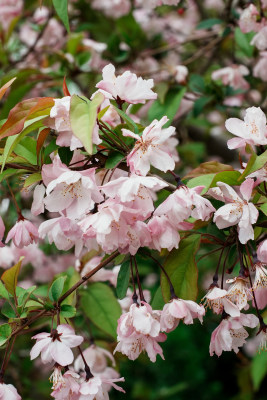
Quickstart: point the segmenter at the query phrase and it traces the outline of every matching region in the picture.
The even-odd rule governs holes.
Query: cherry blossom
[[[97,374],[102,373],[104,372],[108,365],[108,360],[109,360],[114,368],[115,364],[115,360],[113,356],[109,351],[94,344],[92,344],[92,345],[83,351],[83,355],[93,374],[93,375]],[[81,355],[79,355],[76,359],[74,365],[75,370],[78,372],[84,369],[84,363]]]
[[[22,217],[20,218],[9,232],[6,239],[6,243],[8,243],[12,238],[12,241],[16,247],[21,248],[30,244],[38,241],[39,236],[38,233],[38,229],[31,222],[26,219]]]
[[[239,24],[240,28],[243,33],[247,33],[253,31],[257,32],[260,28],[261,24],[257,22],[257,18],[259,15],[259,13],[257,9],[254,4],[250,4],[241,14],[239,20]]]
[[[21,0],[1,0],[0,3],[0,19],[1,25],[5,31],[7,30],[12,20],[17,17],[22,13],[23,7],[23,1]]]
[[[266,264],[260,263],[261,262],[254,264],[254,268],[256,272],[252,289],[254,292],[258,308],[260,309],[264,309],[266,307],[267,303],[267,273]]]
[[[248,82],[242,77],[249,74],[249,71],[247,67],[243,65],[234,65],[227,67],[217,70],[215,70],[212,74],[212,78],[213,80],[217,80],[221,79],[223,84],[225,85],[229,85],[236,89],[246,89],[250,88]]]
[[[41,352],[42,363],[48,363],[54,360],[57,363],[62,366],[67,366],[73,362],[74,358],[71,348],[78,346],[83,342],[83,337],[75,335],[75,331],[71,326],[64,324],[58,325],[57,329],[52,330],[51,334],[44,332],[36,335],[31,338],[37,340],[30,353],[31,360],[32,360],[38,357]]]
[[[258,50],[262,51],[267,49],[267,26],[264,26],[253,38],[250,43],[251,45],[255,45],[256,46]]]
[[[240,185],[240,197],[234,189],[227,184],[222,182],[216,182],[221,191],[222,197],[227,204],[219,208],[214,215],[214,221],[219,229],[224,229],[231,226],[238,225],[238,232],[240,243],[245,244],[249,240],[254,238],[254,233],[252,224],[256,223],[259,214],[254,204],[249,202],[253,188],[254,183],[253,179],[248,179]]]
[[[258,260],[264,263],[267,263],[267,239],[265,240],[263,240],[258,247],[257,252],[257,256]]]
[[[142,78],[137,76],[129,71],[124,72],[123,74],[116,77],[115,72],[115,68],[112,64],[108,64],[110,65],[105,66],[102,72],[103,74],[103,80],[99,82],[96,86],[104,94],[106,98],[110,99],[114,99],[120,101],[125,101],[131,104],[145,103],[146,100],[152,100],[157,98],[157,94],[152,91],[154,83],[153,79],[145,80]]]
[[[218,288],[220,287],[213,286],[204,297],[203,299],[205,299],[204,305],[206,305],[212,309],[214,313],[218,314],[222,314],[223,310],[224,311],[229,315],[232,317],[236,317],[240,316],[240,312],[238,307],[227,298],[228,294],[229,293],[225,290]]]
[[[262,110],[258,107],[251,107],[246,110],[244,121],[239,120],[241,119],[233,118],[227,119],[225,125],[227,130],[238,137],[238,138],[229,139],[228,143],[228,148],[233,149],[243,147],[247,144],[246,143],[253,145],[263,145],[267,144],[267,138],[266,117]]]
[[[152,363],[156,361],[156,355],[159,354],[164,359],[162,350],[158,343],[166,340],[166,335],[160,333],[160,312],[152,310],[151,306],[142,301],[142,305],[132,304],[128,313],[122,314],[118,322],[118,326],[117,330],[118,338],[117,336],[118,343],[114,351],[114,353],[118,351],[126,355],[131,360],[136,360],[142,351],[146,351]]]
[[[118,18],[129,13],[131,6],[131,4],[129,0],[111,0],[107,2],[106,0],[93,0],[92,5],[93,8],[103,11],[103,13],[112,18]]]
[[[265,51],[264,51],[260,53],[260,57],[257,63],[254,65],[253,70],[253,76],[259,78],[263,81],[265,82],[267,81],[267,77],[265,73],[265,72],[267,65],[267,52]]]
[[[33,200],[31,208],[31,213],[35,216],[39,215],[39,214],[44,212],[45,207],[44,206],[44,198],[46,189],[44,185],[42,184],[37,184],[35,188],[33,194]]]
[[[2,242],[4,235],[5,230],[5,226],[1,216],[0,217],[0,248],[5,246],[4,245]]]
[[[95,202],[100,202],[104,199],[100,193],[95,181],[95,168],[91,168],[82,172],[67,170],[59,176],[59,177],[48,184],[46,191],[47,196],[44,200],[45,207],[50,211],[55,212],[66,212],[66,216],[73,219],[78,218],[90,210],[94,207]]]
[[[161,251],[161,249],[167,248],[169,252],[174,248],[178,248],[180,240],[180,236],[177,230],[170,222],[166,215],[160,216],[154,216],[148,223],[148,228],[151,235],[151,242],[149,243],[149,247],[156,250]]]
[[[21,400],[21,396],[18,394],[17,390],[13,385],[9,384],[0,383],[0,400]]]
[[[229,279],[225,282],[233,284],[228,288],[228,293],[227,295],[230,300],[235,303],[239,310],[245,309],[249,308],[247,302],[252,299],[251,293],[249,289],[249,283],[247,279],[242,277],[243,276],[239,276],[232,279]]]
[[[124,378],[111,379],[103,378],[96,376],[91,378],[87,381],[82,382],[79,391],[80,395],[78,399],[79,400],[108,400],[109,398],[105,385],[106,384],[110,385],[119,391],[125,393],[125,391],[119,386],[114,383],[117,382],[124,382]]]
[[[181,83],[185,83],[188,73],[188,69],[187,67],[182,65],[179,65],[175,67],[175,78],[176,82]]]
[[[228,317],[222,320],[218,327],[214,330],[211,337],[210,348],[210,355],[213,357],[214,353],[218,356],[222,355],[222,351],[229,351],[234,350],[235,353],[238,353],[240,347],[244,345],[246,341],[245,340],[248,336],[247,332],[243,326],[254,328],[258,325],[259,321],[255,315],[251,314],[241,314],[240,317]]]
[[[79,396],[79,391],[80,387],[79,380],[80,376],[72,370],[67,370],[61,378],[55,385],[54,383],[53,389],[54,389],[50,396],[54,397],[57,400],[64,400],[69,399],[74,400],[78,400]]]
[[[160,329],[163,331],[169,332],[175,329],[178,325],[181,319],[186,325],[193,324],[193,319],[197,317],[202,324],[203,320],[203,316],[205,315],[205,308],[201,305],[199,305],[193,301],[189,300],[176,299],[172,299],[169,303],[165,304],[163,308],[160,320]]]
[[[141,136],[138,135],[126,129],[122,129],[123,135],[126,136],[132,137],[137,140],[134,147],[127,157],[127,163],[130,168],[130,171],[139,175],[145,176],[149,171],[151,165],[160,170],[166,172],[174,169],[175,163],[170,150],[166,142],[175,132],[175,128],[171,126],[163,129],[161,128],[167,123],[168,119],[165,115],[160,121],[154,120],[149,126],[145,128]]]

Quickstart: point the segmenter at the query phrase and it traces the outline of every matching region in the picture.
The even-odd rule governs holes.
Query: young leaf
[[[22,261],[24,258],[24,256],[21,256],[19,260],[17,264],[16,264],[12,267],[8,269],[2,274],[1,279],[1,280],[4,284],[7,291],[15,297],[16,295],[16,289],[19,271],[20,271]]]
[[[0,346],[1,346],[6,343],[6,342],[9,338],[11,334],[12,330],[10,325],[6,323],[7,324],[4,324],[0,325]]]
[[[201,235],[192,235],[180,241],[179,249],[175,249],[171,251],[164,264],[164,267],[174,287],[176,295],[180,298],[187,300],[196,300],[198,289],[197,285],[198,273],[195,259],[195,255],[200,245]],[[161,274],[161,285],[163,297],[166,302],[170,300],[170,291],[168,282],[164,274]]]
[[[128,260],[124,262],[123,262],[120,268],[120,269],[117,280],[117,285],[116,289],[117,295],[119,299],[123,299],[126,295],[127,290],[129,285],[130,273],[130,261]]]
[[[65,318],[71,318],[75,316],[76,314],[76,308],[72,306],[67,304],[63,304],[61,307],[60,315]]]
[[[39,134],[37,139],[36,148],[37,160],[39,160],[39,157],[42,146],[43,146],[46,139],[50,132],[50,128],[43,128],[45,129],[41,130]]]
[[[63,92],[64,96],[70,96],[70,92],[69,92],[66,81],[66,77],[64,77],[63,84]]]
[[[0,280],[0,298],[3,298],[8,300],[9,298],[9,296],[8,292],[5,287],[4,285]]]
[[[52,284],[49,290],[49,299],[54,302],[58,301],[62,293],[64,287],[64,283],[66,279],[66,276],[61,276],[55,280]]]
[[[88,153],[88,154],[92,154],[93,147],[92,138],[94,128],[96,123],[97,117],[97,112],[99,107],[104,100],[104,95],[99,92],[94,97],[91,101],[85,98],[82,98],[74,94],[71,98],[70,115],[70,119],[72,130],[74,134],[82,143]]]
[[[7,90],[12,84],[16,79],[16,77],[14,77],[14,78],[10,80],[4,85],[0,88],[0,100],[1,100]]]
[[[54,7],[59,17],[63,23],[67,31],[70,32],[69,22],[68,13],[68,0],[52,0],[53,2]]]
[[[82,294],[81,305],[83,310],[87,316],[96,326],[114,339],[116,339],[117,321],[121,314],[121,308],[116,298],[113,293],[112,289],[103,283],[97,282],[88,285],[87,291]]]

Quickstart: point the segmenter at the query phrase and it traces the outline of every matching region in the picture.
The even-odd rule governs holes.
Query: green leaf
[[[151,307],[156,310],[159,310],[163,308],[165,304],[165,302],[163,298],[162,293],[161,287],[159,287],[156,292],[153,298],[151,303]]]
[[[264,167],[267,162],[267,149],[265,152],[258,156],[256,158],[253,164],[249,170],[247,172],[247,175],[252,173]],[[247,168],[245,169],[247,170]]]
[[[60,315],[61,316],[65,318],[71,318],[75,316],[76,314],[76,308],[72,306],[67,304],[64,304],[61,306]]]
[[[99,107],[104,100],[104,95],[99,92],[94,97],[91,101],[83,97],[83,98],[76,95],[71,96],[70,117],[71,127],[74,134],[82,143],[88,153],[88,154],[92,154],[93,148],[92,139],[93,131],[97,118],[97,112]]]
[[[191,74],[189,82],[189,87],[193,92],[200,93],[202,94],[205,90],[205,82],[202,76],[197,74]]]
[[[69,147],[61,147],[58,149],[58,153],[60,158],[62,162],[68,166],[73,156],[74,151],[71,151]]]
[[[52,284],[49,290],[48,296],[49,294],[49,299],[54,302],[58,301],[62,293],[64,287],[64,283],[66,279],[66,276],[62,276],[58,278],[52,283]]]
[[[120,161],[125,157],[124,155],[116,151],[112,151],[110,152],[109,153],[108,158],[105,164],[105,168],[110,169],[111,169],[116,166],[119,162]]]
[[[266,376],[267,372],[267,352],[263,352],[256,354],[252,361],[251,370],[251,371],[253,386],[256,391],[259,389],[263,379]]]
[[[196,300],[198,289],[197,285],[198,273],[195,260],[195,256],[200,244],[201,235],[192,235],[180,241],[179,249],[172,250],[163,265],[174,287],[175,293],[178,297],[187,300]],[[163,297],[166,302],[170,300],[170,293],[168,281],[163,273],[161,273],[161,285]]]
[[[36,172],[38,173],[34,173],[30,175],[25,179],[23,187],[25,188],[34,184],[42,180],[42,176],[40,172]]]
[[[249,174],[249,172],[252,168],[255,162],[257,157],[256,153],[253,152],[249,159],[249,161],[248,161],[245,169],[241,175],[238,180],[241,181]]]
[[[190,188],[192,188],[198,186],[204,186],[204,188],[201,193],[202,195],[207,192],[210,187],[213,180],[216,175],[215,173],[211,174],[207,174],[200,176],[198,176],[189,180],[186,185]]]
[[[8,300],[9,299],[9,295],[8,292],[5,287],[4,285],[0,280],[0,297]]]
[[[112,107],[115,108],[119,115],[121,116],[128,126],[130,130],[132,130],[134,133],[138,135],[139,134],[139,130],[137,124],[124,112],[122,110],[115,106]]]
[[[186,87],[179,90],[175,89],[170,89],[166,95],[165,100],[163,104],[158,100],[154,101],[148,112],[148,118],[151,123],[154,119],[156,119],[160,120],[165,114],[167,116],[169,120],[165,125],[165,127],[166,127],[170,126],[178,110],[183,97],[186,91]]]
[[[36,140],[30,137],[23,137],[13,150],[15,154],[20,156],[26,159],[30,164],[35,165],[37,164],[36,144]]]
[[[118,274],[116,290],[118,298],[121,299],[123,299],[126,295],[127,290],[129,285],[130,273],[130,260],[126,260],[128,261],[123,262],[120,268],[119,274]]]
[[[254,50],[254,46],[250,45],[250,41],[251,41],[253,35],[250,34],[252,33],[247,34],[243,33],[239,27],[238,26],[235,30],[234,37],[235,35],[235,40],[237,44],[240,49],[244,54],[244,55],[248,57],[252,57]]]
[[[201,29],[208,29],[214,26],[215,25],[221,24],[224,22],[220,19],[215,18],[211,18],[209,19],[203,20],[197,25],[196,29],[200,30]]]
[[[1,309],[1,313],[8,318],[16,318],[17,316],[16,312],[15,311],[12,307],[9,302],[5,302]]]
[[[260,206],[260,210],[267,216],[267,203],[265,203]]]
[[[68,13],[68,0],[52,0],[53,2],[54,7],[59,17],[63,23],[67,31],[70,32],[69,22]]]
[[[121,308],[111,288],[104,284],[99,282],[97,282],[88,285],[87,291],[82,294],[81,302],[81,306],[83,310],[89,319],[100,329],[104,332],[109,335],[116,340],[116,336],[117,322],[121,314]]]
[[[231,186],[236,186],[240,185],[239,178],[241,174],[239,171],[225,171],[216,174],[210,186],[211,187],[215,187],[219,181],[223,182]]]
[[[10,325],[8,324],[3,324],[1,325],[0,326],[0,346],[1,346],[6,343],[6,342],[9,338],[11,334],[12,330]]]
[[[213,100],[213,96],[203,96],[199,98],[194,102],[193,111],[194,118],[195,117],[197,117],[203,110],[205,106]]]
[[[16,264],[12,267],[8,269],[2,274],[1,279],[1,280],[4,284],[7,291],[15,297],[16,295],[16,289],[19,271],[20,271],[22,261],[24,258],[24,256],[21,256],[19,260],[17,264]]]

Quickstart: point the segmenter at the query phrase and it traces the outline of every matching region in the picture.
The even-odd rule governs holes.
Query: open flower
[[[239,310],[246,309],[248,308],[247,302],[252,299],[251,293],[249,287],[249,283],[247,279],[240,276],[233,278],[226,281],[227,283],[231,283],[231,286],[229,287],[227,297],[234,303],[235,303]]]
[[[18,394],[17,390],[13,385],[9,384],[0,383],[0,400],[21,400],[21,396]]]
[[[125,71],[123,74],[116,77],[115,72],[115,68],[111,63],[103,68],[102,75],[103,73],[103,79],[95,86],[104,94],[106,98],[110,99],[114,99],[120,101],[125,101],[131,104],[145,103],[146,100],[152,100],[157,98],[157,94],[152,91],[154,84],[153,79],[145,80],[142,78],[137,76],[129,71]]]
[[[69,399],[74,400],[78,400],[79,391],[80,387],[79,380],[80,376],[76,373],[74,371],[68,370],[69,371],[65,372],[63,376],[61,376],[61,379],[57,381],[58,382],[53,385],[53,391],[51,394],[52,398],[53,397],[57,400],[64,400]]]
[[[239,241],[243,244],[247,243],[247,241],[254,238],[254,233],[252,224],[256,223],[259,214],[254,204],[249,202],[253,188],[254,183],[253,179],[248,179],[240,185],[240,197],[234,189],[227,184],[222,182],[217,182],[217,186],[221,189],[221,199],[228,203],[217,210],[214,215],[214,221],[219,229],[224,229],[238,224]],[[214,197],[219,198],[215,193]],[[211,196],[212,192],[210,192]]]
[[[109,398],[107,388],[104,386],[109,385],[110,385],[119,391],[125,393],[125,392],[122,388],[115,384],[115,382],[124,382],[124,377],[120,378],[110,379],[97,376],[91,378],[87,381],[82,382],[79,391],[80,395],[77,400],[108,400]]]
[[[247,332],[243,326],[254,328],[258,325],[259,321],[255,315],[251,314],[240,314],[240,317],[230,317],[223,319],[219,325],[212,333],[210,345],[210,355],[213,356],[215,352],[219,357],[222,353],[222,351],[229,351],[234,350],[235,353],[238,353],[240,347],[244,345],[246,341],[245,340],[248,336]]]
[[[205,308],[201,305],[199,305],[193,301],[189,300],[176,299],[172,299],[169,303],[165,304],[162,311],[160,321],[160,325],[161,331],[169,332],[175,329],[178,325],[181,319],[186,325],[193,324],[193,319],[198,318],[201,323],[203,322],[203,317],[205,314]]]
[[[246,113],[243,121],[237,118],[233,118],[227,119],[225,125],[227,130],[238,137],[228,140],[227,144],[229,149],[233,149],[245,147],[247,143],[251,145],[267,145],[267,136],[266,117],[262,110],[258,107],[251,107],[246,110]]]
[[[257,252],[257,256],[258,260],[264,263],[267,263],[267,239],[263,241],[262,241],[258,247]]]
[[[260,262],[254,265],[255,271],[256,271],[254,281],[252,288],[254,292],[258,308],[260,309],[264,309],[267,304],[267,272],[266,265]]]
[[[156,355],[159,354],[164,359],[162,350],[158,343],[166,340],[166,335],[160,333],[160,312],[152,310],[151,306],[142,301],[142,305],[132,304],[128,313],[123,313],[118,321],[117,335],[118,344],[114,351],[114,352],[119,351],[124,354],[127,355],[130,360],[136,360],[142,351],[146,351],[152,363],[156,361]]]
[[[123,135],[132,137],[137,140],[133,149],[127,157],[127,163],[129,166],[132,173],[144,176],[149,172],[151,165],[160,170],[166,172],[169,170],[173,170],[175,166],[175,162],[173,158],[172,153],[168,146],[168,139],[175,134],[175,128],[171,126],[162,130],[162,127],[167,123],[168,119],[165,115],[160,121],[154,120],[149,126],[145,128],[141,136],[138,135],[126,129],[122,129]]]
[[[233,317],[237,317],[240,316],[240,312],[238,307],[227,298],[228,292],[215,286],[213,286],[204,297],[205,300],[204,305],[206,305],[212,309],[214,313],[219,314],[220,314],[224,311],[229,315]]]
[[[38,357],[41,352],[41,358],[44,363],[48,363],[54,360],[57,363],[62,366],[66,366],[72,363],[74,359],[73,353],[71,348],[79,346],[83,341],[83,337],[75,335],[75,333],[72,327],[66,324],[62,324],[52,331],[51,334],[44,332],[36,335],[31,338],[37,340],[30,353],[31,359],[32,360]]]
[[[31,222],[26,219],[23,218],[16,222],[16,223],[13,227],[9,232],[6,239],[6,243],[7,243],[12,239],[13,242],[16,247],[21,248],[30,244],[38,241],[39,236],[38,233],[38,229]]]
[[[83,355],[93,374],[98,374],[104,372],[108,365],[108,359],[112,364],[112,366],[115,366],[115,360],[113,356],[109,351],[94,344],[92,344],[92,345],[83,351]],[[84,369],[84,363],[81,355],[79,355],[75,361],[74,366],[74,367],[77,372]]]

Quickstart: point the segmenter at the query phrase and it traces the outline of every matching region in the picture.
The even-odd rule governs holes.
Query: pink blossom
[[[145,176],[149,171],[151,165],[160,170],[166,172],[174,169],[175,163],[170,150],[166,142],[175,132],[175,128],[171,126],[163,129],[161,128],[167,123],[168,119],[165,115],[160,121],[154,120],[149,126],[145,128],[141,136],[138,135],[126,129],[122,129],[123,135],[132,137],[137,140],[134,148],[127,157],[127,163],[130,167],[131,172],[136,174]]]
[[[267,272],[266,265],[262,263],[256,263],[254,266],[256,272],[252,289],[254,292],[256,299],[257,305],[259,309],[263,309],[266,307],[267,303]]]
[[[93,375],[98,374],[104,372],[108,365],[108,359],[112,364],[112,366],[115,366],[115,360],[113,356],[109,351],[94,344],[92,344],[92,345],[83,351],[83,355],[93,374]],[[75,370],[78,372],[84,369],[84,363],[81,355],[79,355],[75,361],[74,366]]]
[[[264,167],[248,175],[247,174],[247,178],[256,178],[254,185],[255,186],[259,185],[262,182],[267,182],[267,166]]]
[[[227,204],[219,208],[214,215],[214,221],[219,229],[224,229],[238,224],[238,232],[240,243],[245,244],[249,240],[254,238],[254,233],[252,224],[256,223],[259,214],[254,204],[249,202],[253,188],[254,183],[253,179],[248,179],[240,185],[240,197],[234,189],[227,184],[222,182],[217,182],[217,186],[220,188],[224,200]]]
[[[131,360],[136,360],[142,351],[146,351],[152,363],[156,361],[156,355],[159,354],[163,358],[163,353],[161,348],[158,343],[166,340],[166,335],[160,333],[160,311],[155,311],[146,303],[142,301],[142,305],[132,304],[128,313],[122,314],[118,321],[117,336],[118,343],[114,351],[114,352],[119,351],[127,356]]]
[[[40,184],[35,187],[33,195],[33,200],[31,208],[31,213],[35,216],[39,215],[39,214],[44,212],[44,201],[45,192],[46,190],[44,185],[42,184]]]
[[[55,218],[51,219],[44,222],[39,226],[39,237],[43,239],[47,236],[50,245],[53,241],[59,250],[68,250],[75,246],[75,253],[78,257],[83,247],[82,232],[80,228],[75,221],[68,219],[70,218],[63,217]]]
[[[2,242],[4,235],[5,230],[5,226],[1,216],[0,217],[0,248],[5,246],[4,245]]]
[[[181,83],[185,83],[188,73],[188,69],[187,67],[182,65],[179,65],[175,67],[175,78],[176,82]]]
[[[228,67],[227,67],[217,70],[212,73],[212,78],[213,80],[217,80],[221,79],[223,84],[225,85],[229,85],[236,89],[248,89],[249,85],[247,81],[242,77],[248,75],[249,75],[249,71],[247,67],[243,65],[233,65]]]
[[[0,400],[21,400],[21,396],[18,394],[17,390],[13,385],[9,384],[0,383]]]
[[[95,168],[91,168],[82,172],[67,170],[56,179],[50,182],[47,187],[46,192],[47,196],[44,200],[45,207],[52,212],[61,212],[65,211],[67,217],[74,219],[80,217],[91,210],[94,206],[95,202],[99,202],[103,200],[103,197],[100,193],[95,181]]]
[[[109,0],[108,2],[105,0],[93,0],[92,5],[93,8],[99,10],[103,11],[104,14],[112,18],[116,19],[124,15],[128,14],[131,8],[131,4],[129,0]]]
[[[148,228],[151,235],[151,243],[149,243],[149,247],[156,250],[161,251],[161,249],[168,249],[169,252],[174,248],[178,248],[180,240],[180,236],[177,229],[171,224],[167,216],[164,215],[160,216],[154,216],[148,223]]]
[[[124,382],[124,378],[110,379],[97,376],[91,378],[87,381],[82,382],[79,391],[80,395],[78,399],[79,400],[108,400],[109,398],[105,384],[110,385],[119,391],[125,393],[125,391],[119,386],[114,383],[117,382]]]
[[[258,325],[259,321],[255,315],[251,314],[241,314],[240,317],[229,317],[222,320],[220,324],[213,332],[211,337],[210,348],[210,355],[213,356],[215,352],[219,357],[222,353],[222,351],[229,351],[234,350],[235,353],[238,353],[240,347],[241,347],[245,344],[245,340],[248,336],[247,331],[242,327],[245,326],[254,328]]]
[[[108,64],[110,65],[105,66],[102,72],[103,74],[103,80],[99,82],[96,86],[104,94],[106,98],[118,100],[125,101],[131,104],[145,103],[145,100],[156,99],[158,95],[151,90],[154,84],[153,79],[145,80],[142,78],[137,76],[129,71],[124,72],[123,74],[116,77],[115,72],[115,68],[112,64]]]
[[[267,49],[267,26],[264,26],[253,38],[250,43],[251,45],[255,45],[258,50],[262,51]]]
[[[54,361],[62,366],[67,366],[73,362],[74,358],[71,348],[78,346],[83,342],[83,337],[75,335],[74,329],[71,326],[64,324],[58,325],[57,329],[53,330],[51,334],[44,332],[36,335],[31,338],[37,340],[30,353],[31,360],[32,360],[38,357],[41,352],[41,358],[44,364]]]
[[[53,397],[57,400],[64,400],[69,399],[74,400],[78,400],[79,396],[79,391],[80,387],[79,380],[80,376],[74,372],[70,370],[69,370],[63,374],[61,381],[60,379],[53,387],[53,391],[51,394],[52,398]]]
[[[160,327],[161,331],[169,332],[175,329],[178,325],[181,319],[186,325],[193,324],[193,319],[197,317],[202,324],[203,320],[203,316],[205,315],[205,308],[201,305],[199,305],[193,301],[189,300],[176,299],[172,299],[169,303],[165,304],[163,308],[160,320]]]
[[[54,180],[58,178],[58,176],[69,170],[67,166],[61,162],[60,157],[57,155],[51,159],[54,161],[50,164],[45,164],[42,166],[42,170],[41,175],[42,173],[42,179],[45,186],[48,186],[49,183]]]
[[[247,302],[252,299],[251,293],[249,289],[249,284],[248,280],[242,277],[239,276],[228,280],[225,282],[233,284],[228,288],[228,292],[227,296],[231,301],[235,303],[239,310],[245,309],[245,311],[248,307],[248,306]]]
[[[260,57],[258,61],[253,68],[253,76],[260,79],[265,82],[267,81],[267,77],[265,73],[267,66],[267,52],[265,51],[260,53]]]
[[[264,263],[267,263],[267,239],[263,241],[262,241],[258,247],[257,252],[257,256],[258,260]]]
[[[12,239],[13,242],[16,247],[22,248],[34,242],[37,242],[39,237],[38,234],[38,229],[29,221],[23,218],[16,222],[16,223],[13,227],[9,232],[6,239],[6,243],[7,243]]]
[[[11,22],[14,18],[19,16],[22,12],[23,8],[23,1],[21,0],[0,0],[0,22],[2,26],[5,31],[7,30]]]
[[[255,5],[251,4],[244,10],[243,10],[240,16],[239,20],[239,24],[240,28],[243,33],[247,33],[253,31],[257,32],[260,28],[261,24],[257,22],[257,18],[259,15],[259,13]]]
[[[228,292],[215,286],[213,286],[204,297],[205,300],[204,305],[206,305],[212,309],[214,313],[218,314],[222,314],[223,310],[224,311],[229,315],[232,317],[236,317],[240,316],[240,312],[238,307],[227,298]]]

